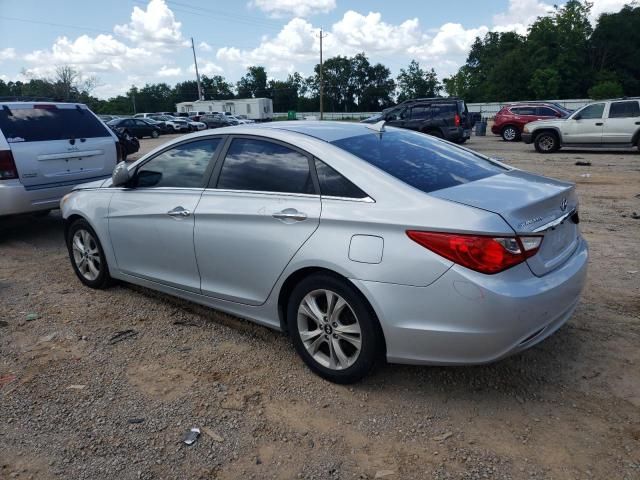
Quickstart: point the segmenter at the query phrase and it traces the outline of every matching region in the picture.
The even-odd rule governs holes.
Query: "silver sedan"
[[[588,248],[578,228],[578,203],[574,185],[521,171],[448,142],[410,131],[375,125],[323,122],[279,122],[266,125],[236,126],[186,135],[158,148],[131,165],[118,164],[111,179],[81,186],[61,201],[71,265],[82,283],[91,288],[105,288],[115,280],[141,285],[221,310],[288,333],[297,351],[312,371],[334,382],[346,383],[360,380],[378,360],[417,364],[476,364],[490,362],[533,346],[558,330],[573,313],[586,279]]]

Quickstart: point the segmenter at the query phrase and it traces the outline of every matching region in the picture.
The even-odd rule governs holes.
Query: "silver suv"
[[[601,101],[589,104],[578,110],[566,118],[535,121],[525,125],[522,135],[522,140],[528,144],[533,143],[537,151],[541,153],[552,153],[564,147],[599,148],[630,148],[636,146],[640,149],[640,98],[635,98],[620,99]]]
[[[0,102],[0,216],[32,212],[46,212],[59,206],[60,199],[76,185],[109,177],[120,157],[118,140],[114,133],[84,105],[72,103],[35,102]]]

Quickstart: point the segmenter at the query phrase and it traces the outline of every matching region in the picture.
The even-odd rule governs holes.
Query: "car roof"
[[[346,122],[328,121],[311,121],[286,121],[257,124],[253,124],[247,128],[260,129],[276,129],[303,134],[309,136],[328,142],[332,142],[350,137],[372,133],[371,124]]]

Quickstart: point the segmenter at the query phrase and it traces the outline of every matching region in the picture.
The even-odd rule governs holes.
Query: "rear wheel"
[[[325,274],[318,274],[307,277],[296,286],[289,299],[287,311],[288,328],[296,350],[310,369],[320,376],[332,382],[344,384],[357,382],[371,370],[380,356],[383,343],[382,334],[377,320],[368,305],[354,287],[340,278]]]
[[[536,136],[534,143],[535,148],[537,152],[542,153],[552,153],[557,151],[560,147],[558,138],[556,134],[551,132],[542,132]]]
[[[151,137],[154,138],[154,139],[159,137],[159,135],[157,131],[155,130],[154,129],[151,133]]]
[[[519,134],[517,129],[513,126],[508,126],[504,128],[503,129],[501,134],[504,141],[511,142],[517,140]]]
[[[98,289],[108,288],[113,282],[109,274],[108,268],[104,252],[96,234],[89,224],[83,219],[79,219],[74,222],[69,229],[67,237],[67,244],[69,255],[74,271],[83,284],[91,288]]]

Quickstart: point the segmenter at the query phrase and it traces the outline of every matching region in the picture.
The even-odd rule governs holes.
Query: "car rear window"
[[[378,134],[374,132],[338,140],[331,143],[377,167],[398,179],[426,193],[489,177],[505,171],[506,169],[466,150],[438,140],[424,134],[394,129]]]
[[[75,139],[85,138],[108,137],[109,133],[102,123],[88,110],[74,107],[70,108],[59,108],[55,106],[43,105],[42,107],[30,108],[0,108],[0,129],[9,143]]]

